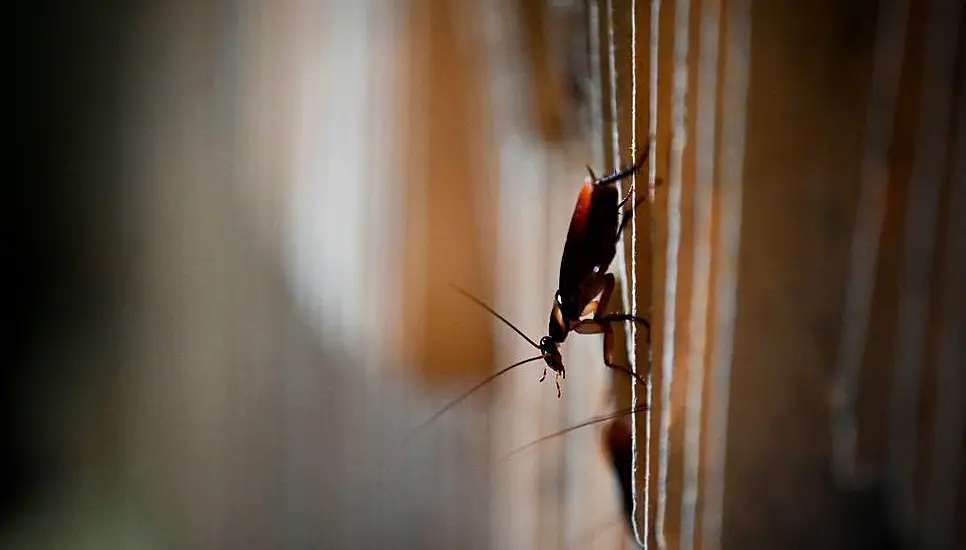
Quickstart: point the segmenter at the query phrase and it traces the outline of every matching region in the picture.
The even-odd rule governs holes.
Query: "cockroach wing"
[[[601,185],[586,183],[581,189],[577,199],[567,236],[561,261],[558,288],[564,296],[578,297],[581,302],[587,298],[582,295],[582,287],[586,280],[607,271],[616,252],[618,220],[618,188],[612,184]],[[563,312],[570,318],[576,318],[586,303],[571,304],[578,310]]]

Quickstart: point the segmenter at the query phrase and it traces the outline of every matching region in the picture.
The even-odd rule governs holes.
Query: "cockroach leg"
[[[609,368],[622,371],[637,379],[640,382],[644,384],[645,380],[625,366],[615,362],[613,358],[614,342],[614,333],[609,321],[599,321],[596,319],[586,319],[578,322],[574,328],[575,331],[581,334],[603,334],[604,338],[604,359],[605,365]]]
[[[617,322],[635,322],[644,326],[647,330],[647,342],[650,343],[650,325],[648,321],[642,318],[629,314],[618,313],[616,314],[609,314],[602,317],[599,321],[607,324]]]
[[[590,302],[585,308],[581,316],[583,316],[593,313],[594,316],[590,322],[598,325],[606,325],[610,323],[629,321],[636,322],[645,326],[648,330],[648,343],[650,340],[650,326],[647,320],[628,314],[621,313],[613,314],[605,314],[601,308],[600,304],[608,304],[616,284],[616,279],[613,273],[606,273],[602,278],[601,290],[599,299]],[[585,320],[581,320],[574,324],[572,328],[578,332],[585,333],[577,329],[582,326],[586,326]],[[594,334],[602,332],[604,330],[596,331],[586,328],[582,330],[592,330],[586,334]]]
[[[618,204],[618,208],[621,208],[629,199],[634,189],[634,187],[633,183],[632,183],[624,197]]]
[[[622,322],[629,321],[638,323],[644,325],[648,330],[647,342],[650,343],[650,325],[648,321],[642,318],[629,314],[624,313],[604,314],[598,305],[595,309],[594,321],[600,324],[609,324],[615,322]],[[603,287],[601,293],[599,303],[607,304],[614,289],[616,284],[616,279],[612,273],[607,273],[604,277]]]
[[[648,199],[642,198],[637,201],[632,208],[624,212],[623,212],[621,221],[615,238],[619,239],[622,232],[625,228],[632,218],[637,207]],[[622,200],[621,205],[624,204]]]
[[[588,172],[592,182],[593,182],[597,181],[597,177],[592,168],[588,165],[586,165],[586,168]]]
[[[603,308],[606,308],[616,284],[616,279],[613,273],[606,273],[603,277],[603,282],[600,297],[598,304],[603,304]],[[601,321],[604,313],[599,305],[595,310],[594,315],[594,319],[599,322]]]
[[[639,171],[646,161],[650,150],[649,146],[634,165],[617,171],[609,175],[601,177],[600,179],[595,180],[595,184],[602,185],[622,180],[633,175]]]
[[[607,304],[612,294],[616,284],[616,279],[613,273],[608,273],[603,276],[602,288],[599,300],[590,303],[597,305],[593,308],[594,317],[590,319],[584,319],[576,322],[571,328],[576,332],[582,334],[604,334],[604,362],[610,368],[626,372],[643,383],[644,381],[641,377],[626,367],[613,361],[614,336],[611,324],[615,322],[622,322],[629,321],[641,323],[648,329],[648,343],[650,339],[650,323],[641,318],[628,314],[619,313],[615,314],[604,314],[600,304]]]
[[[560,380],[565,377],[565,371],[554,371],[554,380],[556,388],[558,400],[562,395],[561,384]],[[548,368],[545,366],[543,370],[542,376],[539,378],[538,383],[541,383],[545,380]]]

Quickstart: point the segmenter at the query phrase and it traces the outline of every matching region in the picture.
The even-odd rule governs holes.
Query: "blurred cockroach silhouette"
[[[632,465],[632,436],[631,425],[626,415],[615,419],[605,427],[602,441],[604,450],[609,459],[612,470],[616,477],[621,494],[623,514],[629,533],[633,536],[634,532],[633,517],[633,490],[634,492]]]
[[[647,404],[633,408],[627,408],[588,419],[577,424],[541,437],[506,454],[497,463],[505,463],[515,456],[542,443],[586,427],[607,422],[602,434],[601,441],[602,450],[607,459],[611,473],[615,478],[620,495],[623,524],[631,538],[635,538],[633,511],[634,477],[632,466],[633,455],[632,426],[630,420],[630,415],[649,411]],[[587,534],[592,537],[594,533]]]
[[[560,266],[558,286],[550,313],[548,333],[537,343],[516,326],[485,303],[457,285],[451,284],[456,290],[485,309],[512,329],[541,353],[513,364],[490,376],[449,403],[428,420],[427,424],[496,378],[521,365],[543,359],[545,364],[540,383],[545,379],[548,368],[554,372],[558,399],[561,395],[560,380],[567,376],[559,348],[571,331],[583,334],[604,334],[603,356],[605,365],[613,369],[623,371],[643,383],[643,379],[627,367],[616,363],[613,358],[614,336],[612,323],[630,321],[640,323],[648,330],[648,342],[650,338],[650,326],[647,320],[625,313],[605,314],[605,310],[616,283],[614,274],[607,272],[616,254],[616,248],[623,230],[631,219],[635,209],[647,199],[640,199],[630,209],[620,212],[631,196],[631,190],[619,201],[618,182],[637,173],[647,161],[650,146],[634,165],[599,178],[587,166],[588,174],[578,196],[568,231]]]

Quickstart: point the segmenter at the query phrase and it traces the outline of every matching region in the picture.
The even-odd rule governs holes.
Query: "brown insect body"
[[[562,303],[560,307],[564,320],[571,321],[578,319],[583,309],[602,289],[603,273],[607,271],[616,253],[618,221],[617,190],[616,185],[596,185],[591,181],[587,181],[581,190],[576,203],[562,257],[557,295]],[[559,325],[552,323],[549,334],[552,335]]]
[[[642,167],[648,156],[646,151],[637,163],[631,167],[598,179],[591,169],[577,198],[561,260],[558,286],[551,311],[547,336],[541,339],[540,348],[546,358],[547,365],[558,377],[565,378],[565,369],[558,349],[571,331],[586,334],[604,333],[604,361],[608,367],[625,371],[635,376],[629,369],[614,362],[613,357],[614,338],[611,323],[629,321],[641,323],[650,330],[649,323],[641,318],[625,314],[605,315],[604,311],[616,284],[615,276],[607,271],[615,256],[621,233],[633,214],[633,207],[620,218],[620,209],[628,200],[630,193],[618,202],[619,195],[617,182],[634,174]],[[593,318],[581,319],[592,314]],[[559,396],[559,378],[557,382]]]

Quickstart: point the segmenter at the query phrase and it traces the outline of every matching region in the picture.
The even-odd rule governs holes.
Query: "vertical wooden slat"
[[[715,299],[713,328],[712,369],[709,404],[709,421],[706,441],[709,449],[706,473],[707,496],[703,513],[703,537],[705,548],[716,550],[722,546],[721,536],[724,517],[725,471],[726,466],[728,422],[733,345],[737,312],[738,256],[740,250],[745,151],[747,98],[751,60],[751,0],[729,0],[726,5],[726,23],[722,109],[720,195]]]
[[[657,514],[655,528],[659,548],[666,548],[668,544],[667,538],[666,515],[669,501],[677,502],[677,490],[668,495],[669,481],[674,479],[671,473],[673,467],[669,461],[672,443],[672,413],[679,409],[672,391],[677,367],[675,359],[678,344],[676,327],[680,316],[677,307],[679,299],[679,265],[681,257],[682,228],[683,160],[687,137],[687,129],[685,121],[688,84],[688,55],[691,0],[676,0],[674,8],[672,89],[671,94],[671,136],[667,185],[667,239],[665,251],[664,306],[662,313],[663,337],[661,364],[662,373],[661,398],[662,403],[660,427],[658,435],[659,446]],[[671,530],[676,531],[677,517],[672,520]]]
[[[606,158],[604,148],[605,141],[603,124],[604,120],[603,109],[604,101],[602,89],[603,85],[603,70],[601,30],[600,4],[599,0],[587,0],[588,53],[589,69],[589,77],[590,131],[590,138],[592,158],[595,164],[603,166]]]
[[[632,416],[632,478],[635,484],[633,499],[633,519],[637,540],[647,549],[652,541],[654,483],[652,475],[652,457],[657,448],[652,439],[655,402],[653,398],[653,389],[656,379],[653,365],[656,318],[653,287],[655,279],[655,216],[649,211],[646,219],[634,224],[634,240],[638,243],[634,250],[636,282],[634,306],[648,318],[651,325],[643,352],[638,347],[637,364],[647,368],[647,384],[634,389],[631,403],[634,408],[645,402],[649,408],[645,414]],[[642,44],[636,51],[635,66],[645,77],[640,79],[634,92],[637,97],[647,97],[647,117],[637,116],[634,122],[634,135],[644,135],[650,151],[647,169],[647,196],[649,205],[655,205],[657,166],[661,157],[657,138],[658,122],[659,49],[660,41],[660,0],[652,0],[648,2],[639,1],[638,17],[647,24],[640,27],[643,31],[637,41]]]
[[[888,465],[890,488],[893,492],[893,518],[905,536],[911,536],[916,520],[914,478],[918,457],[918,437],[917,432],[921,382],[927,344],[926,340],[936,226],[940,188],[945,177],[951,106],[956,56],[960,3],[954,0],[934,0],[930,5],[927,22],[921,86],[919,124],[916,137],[913,173],[910,180],[903,240],[903,264],[896,332],[904,335],[896,340],[890,404]]]
[[[959,85],[955,137],[946,205],[947,219],[940,286],[940,326],[936,358],[938,374],[936,378],[935,413],[931,427],[931,450],[927,470],[929,477],[922,507],[921,542],[922,548],[949,549],[954,547],[957,516],[962,523],[964,510],[957,510],[957,493],[966,474],[964,467],[966,432],[966,408],[963,397],[966,386],[966,294],[963,290],[963,283],[966,279],[966,214],[966,156],[963,145],[966,141],[966,66],[963,62],[963,48],[960,47]]]
[[[635,113],[636,79],[634,1],[607,0],[604,4],[607,36],[605,54],[607,61],[608,118],[609,136],[604,136],[604,142],[609,145],[610,158],[609,171],[616,171],[637,161],[642,152],[635,143],[637,122],[632,117]],[[617,276],[619,296],[608,306],[614,310],[637,312],[637,290],[641,283],[636,266],[638,222],[649,218],[647,202],[635,208],[630,224],[624,231],[611,270]],[[613,327],[618,331],[623,328],[625,332],[615,334],[616,344],[625,350],[618,361],[638,372],[646,372],[646,356],[640,353],[642,340],[636,323],[624,323],[622,327]],[[611,377],[617,402],[622,409],[628,403],[635,408],[638,404],[637,394],[645,388],[638,388],[632,379],[629,384],[626,375],[614,372]],[[623,196],[638,179],[618,183],[619,196]],[[635,521],[634,539],[643,540],[643,534],[639,524]],[[625,213],[637,202],[637,193],[624,209]],[[640,415],[636,414],[631,417],[632,434]],[[637,466],[631,464],[632,475]],[[635,440],[632,435],[632,454]],[[630,400],[625,396],[630,389]],[[627,260],[628,254],[631,258],[630,266]]]
[[[847,281],[841,335],[831,399],[832,415],[833,471],[842,483],[852,484],[863,477],[856,456],[858,421],[855,408],[871,309],[880,242],[886,210],[886,194],[888,183],[888,153],[891,143],[908,20],[909,4],[908,0],[892,0],[881,5],[875,40],[869,104],[866,113],[865,142],[861,164],[861,191],[850,253],[851,263]]]
[[[701,542],[697,528],[703,410],[707,346],[707,329],[711,272],[712,209],[715,175],[718,59],[719,57],[721,0],[709,0],[700,4],[700,40],[698,61],[697,104],[697,118],[695,152],[694,227],[694,251],[688,333],[686,429],[684,444],[684,475],[682,489],[682,509],[680,549],[690,550]]]
[[[649,228],[651,285],[650,284],[652,334],[650,347],[651,361],[650,365],[651,383],[649,399],[650,407],[648,464],[650,479],[648,494],[648,521],[651,532],[649,543],[661,548],[663,536],[657,528],[657,516],[661,492],[666,490],[660,477],[659,467],[662,453],[669,451],[668,442],[662,440],[662,425],[665,408],[673,407],[673,403],[665,400],[664,384],[665,370],[663,363],[665,340],[665,295],[667,274],[668,196],[667,188],[657,189],[658,173],[666,186],[668,166],[671,132],[660,129],[671,127],[671,98],[673,66],[674,13],[667,1],[653,0],[651,14],[651,53],[649,61],[651,105],[652,147],[649,180],[649,185],[653,198],[651,224]]]

